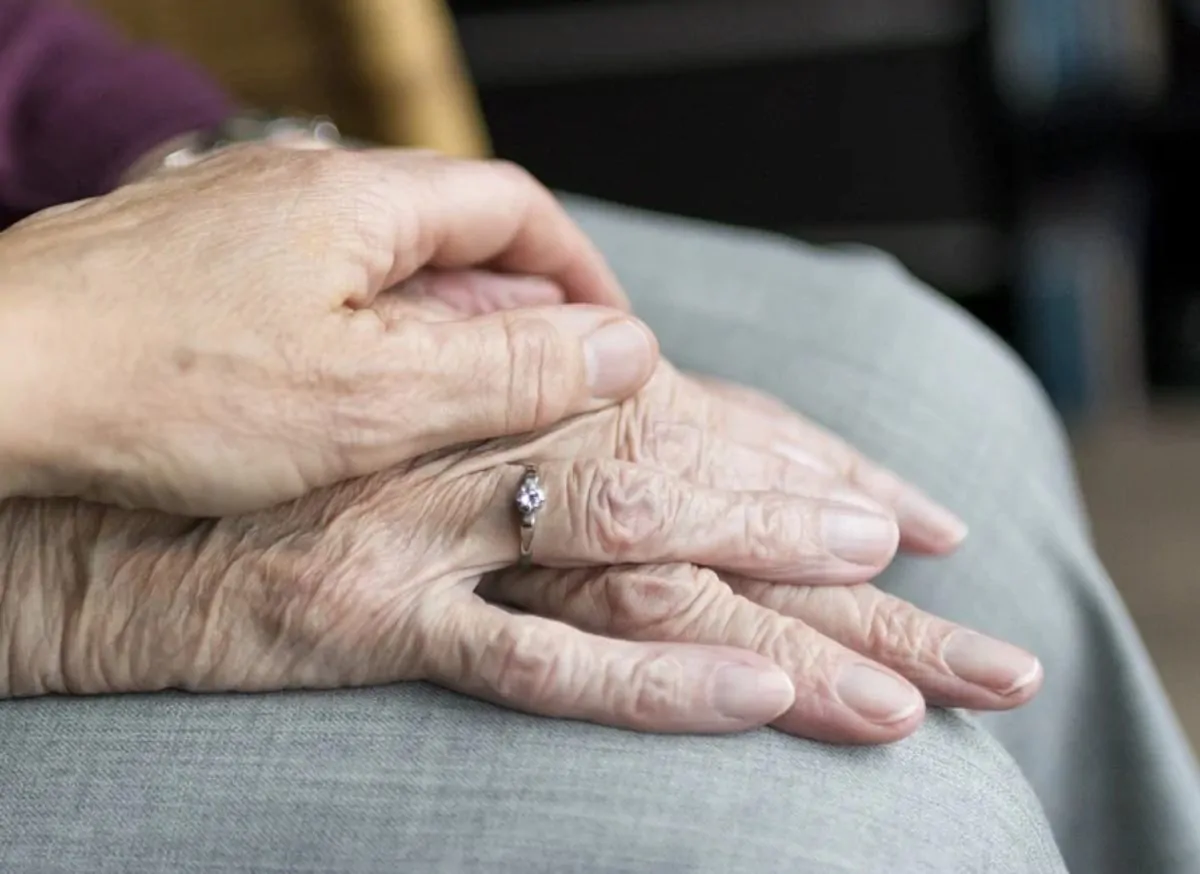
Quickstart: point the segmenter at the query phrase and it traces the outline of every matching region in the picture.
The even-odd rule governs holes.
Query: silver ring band
[[[526,567],[532,565],[532,553],[533,539],[539,512],[545,505],[546,496],[538,475],[537,466],[526,463],[524,473],[518,485],[514,498],[513,505],[519,520],[520,543],[519,564]]]

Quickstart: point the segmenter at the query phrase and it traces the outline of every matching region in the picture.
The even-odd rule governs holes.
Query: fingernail
[[[858,663],[847,666],[843,671],[836,688],[838,696],[842,702],[868,721],[882,725],[889,725],[907,718],[921,708],[923,701],[916,689],[893,676],[866,664]]]
[[[584,345],[588,384],[594,397],[609,399],[622,398],[637,390],[647,378],[653,363],[654,348],[648,331],[636,321],[618,320],[606,324],[586,337]]]
[[[965,539],[968,533],[968,526],[957,516],[916,489],[911,489],[904,492],[897,502],[897,510],[898,514],[907,527],[919,529],[928,537],[950,546],[957,545]]]
[[[782,669],[762,669],[740,664],[732,664],[718,670],[713,681],[713,705],[725,717],[751,723],[762,724],[773,719],[785,711],[794,702],[795,692],[791,680]]]
[[[886,563],[892,558],[898,545],[899,533],[897,523],[887,516],[843,508],[829,507],[822,512],[821,523],[823,542],[826,548],[835,556],[847,562],[863,565],[874,565]]]
[[[943,658],[947,667],[958,677],[966,682],[981,686],[1002,695],[1010,695],[1028,686],[1041,675],[1042,669],[1039,660],[1030,654],[1014,646],[973,632],[959,631],[951,635],[944,644]]]

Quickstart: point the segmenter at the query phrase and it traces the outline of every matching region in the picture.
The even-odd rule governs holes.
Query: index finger
[[[546,277],[562,286],[569,302],[597,304],[629,310],[629,300],[600,252],[569,216],[551,192],[525,170],[510,162],[466,160],[425,153],[417,154],[382,149],[367,156],[389,176],[397,173],[406,198],[393,209],[395,260],[384,288],[403,280],[423,267],[454,268],[485,266],[506,272]]]

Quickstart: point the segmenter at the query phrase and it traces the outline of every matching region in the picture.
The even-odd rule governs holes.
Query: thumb
[[[540,430],[573,415],[596,410],[627,398],[647,383],[658,362],[658,344],[650,330],[638,320],[619,310],[587,305],[521,308],[465,319],[429,324],[440,398],[444,398],[430,425],[430,440],[438,446]]]
[[[730,733],[769,724],[792,706],[796,694],[788,674],[771,661],[755,652],[720,646],[632,642],[591,635],[564,624],[533,615],[516,615],[473,598],[448,604],[438,615],[436,634],[422,650],[422,675],[427,679],[461,692],[529,713],[652,732]]]

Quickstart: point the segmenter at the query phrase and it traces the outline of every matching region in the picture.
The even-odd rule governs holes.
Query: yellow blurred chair
[[[193,59],[248,105],[274,111],[330,115],[347,134],[388,144],[426,147],[462,156],[479,157],[490,152],[486,131],[449,12],[441,0],[85,0],[86,4],[108,16],[135,39],[161,44]]]

